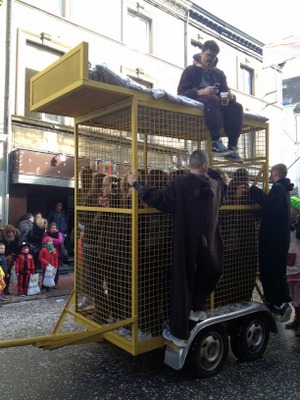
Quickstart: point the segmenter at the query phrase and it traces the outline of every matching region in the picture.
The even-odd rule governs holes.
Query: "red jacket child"
[[[22,242],[20,252],[16,260],[15,267],[16,274],[18,279],[18,295],[27,295],[28,286],[30,274],[35,274],[35,268],[33,256],[29,252],[29,244],[26,242]]]
[[[53,238],[50,236],[45,236],[42,241],[43,246],[39,254],[39,260],[41,264],[41,267],[43,271],[43,278],[44,280],[45,271],[48,264],[50,264],[54,267],[55,267],[57,271],[54,280],[56,286],[58,282],[58,254],[53,244]],[[46,287],[43,284],[41,288],[42,292],[47,291],[51,291],[54,289]]]
[[[42,241],[43,246],[39,254],[39,260],[41,264],[41,268],[45,271],[48,264],[50,264],[56,268],[58,267],[58,255],[56,250],[53,245],[53,238],[49,236],[45,236]]]

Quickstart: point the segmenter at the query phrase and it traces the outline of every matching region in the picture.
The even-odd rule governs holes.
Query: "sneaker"
[[[286,324],[285,327],[287,329],[296,329],[300,327],[300,324],[298,320],[296,319],[294,319],[294,320]]]
[[[181,347],[186,347],[187,345],[187,340],[180,339],[172,335],[168,327],[163,330],[163,337],[167,340],[172,341],[176,346]]]
[[[227,160],[232,162],[234,163],[243,164],[244,161],[243,160],[239,155],[237,152],[237,147],[233,147],[231,148],[232,150],[232,154],[226,156],[226,158]]]
[[[191,310],[189,316],[189,320],[191,320],[197,322],[205,320],[207,317],[206,313],[205,312],[200,310],[196,311]]]
[[[271,313],[278,316],[278,315],[282,315],[282,311],[281,307],[273,305],[274,304],[268,304],[267,306]]]
[[[290,318],[292,313],[292,307],[288,304],[290,303],[286,303],[282,308],[281,316],[279,320],[279,322],[285,322],[289,321]]]
[[[221,139],[220,139],[217,141],[212,142],[212,152],[215,153],[219,154],[223,156],[227,156],[232,154],[233,152],[233,150],[231,150],[225,147]]]

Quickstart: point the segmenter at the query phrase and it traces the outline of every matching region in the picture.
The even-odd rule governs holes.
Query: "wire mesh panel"
[[[258,267],[258,248],[257,244],[258,230],[261,214],[260,210],[249,207],[240,208],[237,206],[232,210],[226,210],[226,208],[220,211],[220,222],[222,234],[224,242],[224,266],[223,275],[218,285],[214,295],[214,307],[242,301],[250,301],[254,291]]]
[[[159,108],[143,102],[135,107],[132,103],[112,107],[77,125],[76,134],[77,151],[76,162],[76,218],[77,230],[76,309],[78,313],[102,326],[112,326],[113,341],[127,350],[137,353],[150,350],[140,344],[160,337],[164,326],[168,319],[169,303],[173,256],[173,227],[172,216],[150,208],[140,200],[132,196],[132,191],[127,182],[127,172],[135,169],[139,183],[159,188],[164,187],[171,180],[187,172],[189,155],[196,149],[210,149],[202,113],[189,108],[168,106]],[[257,269],[257,234],[260,221],[260,211],[249,199],[248,186],[266,162],[267,129],[257,125],[246,128],[239,142],[239,149],[246,162],[242,169],[221,157],[211,157],[211,168],[219,168],[230,182],[227,199],[220,212],[220,221],[225,247],[225,264],[223,276],[215,292],[211,307],[252,299]],[[247,180],[237,181],[237,172],[239,168],[247,171]],[[242,183],[246,188],[240,197],[239,189]],[[152,347],[163,345],[158,340]],[[124,344],[129,343],[135,351]]]
[[[141,332],[151,332],[152,337],[161,335],[164,326],[168,319],[168,314],[170,291],[170,277],[172,265],[173,254],[173,228],[172,219],[170,215],[148,213],[139,215],[138,266],[138,305],[139,313],[138,324]]]

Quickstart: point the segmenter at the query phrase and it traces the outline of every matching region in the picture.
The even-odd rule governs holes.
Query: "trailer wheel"
[[[211,326],[199,332],[192,345],[189,361],[189,366],[195,375],[200,378],[207,378],[215,375],[222,369],[228,353],[228,337],[226,331],[222,325],[214,325],[216,326]]]
[[[231,348],[233,353],[239,360],[244,361],[252,361],[257,359],[261,357],[265,350],[267,346],[269,339],[269,331],[268,324],[265,317],[261,314],[249,315],[251,316],[246,317],[231,336]]]

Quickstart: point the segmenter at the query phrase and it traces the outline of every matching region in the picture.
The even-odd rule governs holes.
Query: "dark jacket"
[[[262,218],[259,237],[260,246],[264,246],[267,253],[270,252],[269,256],[272,257],[271,254],[277,255],[274,258],[278,260],[278,256],[285,266],[286,262],[286,256],[288,251],[290,238],[290,196],[289,191],[293,190],[293,185],[288,178],[283,178],[274,183],[269,193],[267,194],[255,186],[250,186],[250,197],[262,207]]]
[[[31,235],[29,239],[30,244],[33,244],[39,246],[41,249],[42,245],[42,239],[45,233],[45,228],[41,228],[35,223],[33,223],[33,225]]]
[[[64,234],[66,234],[68,229],[67,218],[65,213],[63,210],[60,212],[56,212],[58,211],[54,210],[50,212],[48,217],[47,219],[49,224],[53,222],[56,224],[58,231]]]
[[[224,185],[219,175],[215,175],[216,179],[211,179],[207,174],[197,175],[189,173],[184,176],[177,178],[164,188],[159,190],[152,187],[144,187],[141,192],[141,198],[148,204],[165,213],[172,213],[174,222],[174,238],[172,284],[172,292],[170,300],[170,328],[173,335],[184,339],[188,337],[188,316],[193,304],[195,281],[195,265],[200,250],[202,253],[201,268],[206,271],[206,283],[209,288],[211,284],[210,278],[214,282],[213,287],[207,290],[206,297],[212,291],[221,275],[223,266],[223,243],[218,222],[218,213],[224,197]],[[202,297],[201,292],[197,296]]]
[[[250,189],[250,195],[262,208],[262,218],[259,235],[259,264],[262,284],[267,302],[276,305],[280,305],[291,300],[286,278],[286,268],[287,258],[290,240],[290,196],[289,191],[293,190],[293,185],[288,178],[283,178],[274,183],[269,193],[265,194],[262,190],[253,185]]]
[[[8,272],[8,267],[6,257],[4,254],[0,254],[0,266],[3,270],[5,274],[5,276],[7,275],[9,271]]]
[[[17,256],[19,251],[19,244],[18,235],[14,236],[11,240],[2,233],[2,238],[0,239],[5,245],[5,255],[8,256],[12,255],[14,256],[14,260]]]
[[[183,72],[177,90],[178,94],[191,98],[195,100],[199,97],[198,90],[205,88],[201,85],[202,79],[205,75],[205,80],[212,86],[216,84],[216,83],[220,83],[219,92],[228,92],[229,90],[227,83],[226,77],[222,70],[217,68],[213,68],[207,71],[200,67],[196,65],[191,65],[186,68]]]
[[[20,232],[20,234],[18,238],[18,245],[20,246],[22,242],[28,242],[32,232],[33,224],[30,220],[26,219],[23,220],[18,223],[18,229]]]

